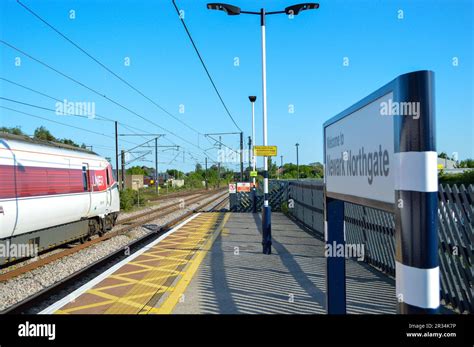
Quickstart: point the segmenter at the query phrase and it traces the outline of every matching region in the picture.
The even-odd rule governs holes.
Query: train
[[[114,177],[112,167],[106,159],[91,151],[64,144],[34,139],[26,136],[14,135],[0,132],[0,266],[11,262],[74,241],[84,241],[96,234],[101,235],[111,229],[115,225],[120,209],[120,200],[118,184]]]

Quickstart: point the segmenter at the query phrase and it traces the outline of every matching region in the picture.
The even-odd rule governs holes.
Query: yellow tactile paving
[[[125,314],[171,313],[179,298],[186,288],[207,252],[216,238],[222,230],[229,216],[224,213],[206,213],[200,215],[180,228],[157,244],[119,269],[77,298],[60,309],[55,313],[62,314],[72,313],[77,314],[87,313]]]

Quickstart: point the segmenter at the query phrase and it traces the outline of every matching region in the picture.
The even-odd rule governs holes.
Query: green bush
[[[130,210],[135,206],[137,205],[138,201],[138,192],[128,188],[127,189],[120,191],[120,206],[121,210],[125,211],[129,211]],[[142,204],[142,201],[140,201],[140,204]]]
[[[472,184],[474,184],[474,170],[470,170],[462,173],[456,174],[446,174],[442,171],[440,172],[439,177],[439,183],[444,184],[448,184],[452,185],[454,184],[459,185],[463,184],[466,186]]]

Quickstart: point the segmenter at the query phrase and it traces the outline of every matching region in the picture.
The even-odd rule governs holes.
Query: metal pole
[[[220,181],[221,167],[221,163],[219,160],[218,165],[218,188],[220,188]],[[219,150],[221,150],[221,144],[222,144],[221,140],[221,136],[219,136]]]
[[[328,256],[326,259],[326,305],[328,314],[346,314],[346,304],[345,257]],[[326,245],[338,245],[338,247],[344,247],[345,243],[344,226],[344,201],[333,199],[326,196],[325,201],[326,210],[325,213],[325,228],[327,229],[326,238]]]
[[[253,147],[255,146],[255,103],[256,97],[255,97],[251,99],[252,113],[252,136],[251,141],[252,145],[251,147],[252,167],[252,171],[256,171],[256,157],[254,153]],[[253,213],[257,213],[257,204],[256,183],[256,177],[254,176],[252,180],[253,182],[252,187]]]
[[[123,150],[121,150],[121,183],[122,191],[125,187],[125,151]]]
[[[207,191],[208,189],[208,172],[207,161],[207,157],[205,157],[205,187]]]
[[[263,254],[271,254],[271,246],[272,242],[271,237],[271,208],[269,205],[268,195],[269,191],[268,186],[268,164],[267,157],[264,157],[264,203],[262,213],[262,236]],[[262,50],[262,90],[263,98],[262,102],[263,106],[263,145],[268,146],[267,129],[267,114],[266,91],[266,42],[265,19],[265,11],[262,7],[260,15],[261,17],[261,28]]]
[[[240,179],[242,183],[244,181],[243,174],[243,132],[240,132]]]
[[[251,149],[252,145],[252,141],[251,136],[248,136],[248,167],[251,171],[252,164]],[[250,177],[250,173],[249,176],[249,181],[251,180]]]
[[[118,165],[119,160],[118,157],[119,159],[118,138],[118,123],[119,122],[115,121],[115,152],[116,156],[115,160],[116,176],[116,180],[119,181],[119,163]],[[118,186],[120,190],[121,188],[120,183]]]
[[[156,137],[155,140],[155,190],[156,194],[159,194],[158,175],[158,137]]]
[[[398,102],[415,102],[419,104],[421,117],[417,119],[410,117],[396,116],[394,122],[396,133],[395,137],[394,156],[396,161],[394,168],[399,171],[395,175],[395,243],[396,247],[395,260],[396,293],[398,301],[397,314],[434,314],[439,313],[440,299],[440,268],[438,250],[438,208],[437,157],[435,129],[435,104],[434,73],[430,71],[421,71],[402,75],[397,86],[398,94],[394,99]]]
[[[256,157],[254,154],[253,148],[255,145],[255,106],[253,101],[252,103],[252,150],[251,152],[253,164],[253,171],[256,171]],[[255,176],[253,179],[253,184],[255,187]]]

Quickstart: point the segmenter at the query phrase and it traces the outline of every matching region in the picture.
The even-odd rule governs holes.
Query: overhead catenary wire
[[[110,102],[120,107],[128,112],[133,114],[147,122],[155,126],[189,144],[202,150],[200,147],[184,138],[156,123],[118,102],[108,97],[104,94],[94,89],[72,77],[60,71],[48,64],[32,56],[24,51],[13,45],[3,40],[0,40],[0,44],[1,43],[20,53],[42,65],[62,76],[66,78],[88,90],[104,98]]]
[[[3,106],[0,105],[0,108],[6,109],[7,110],[25,115],[31,117],[43,120],[67,127],[86,132],[106,137],[113,139],[114,137],[113,135],[109,135],[80,127],[65,123],[49,119],[45,117],[43,117],[29,113]],[[93,144],[93,147],[101,148],[106,149],[114,149],[111,147],[100,145]],[[123,142],[127,142],[131,144],[135,144],[135,143],[128,141],[123,140]],[[0,99],[5,99],[7,98],[0,97]]]
[[[58,124],[64,126],[91,133],[98,135],[103,136],[114,139],[114,136],[98,132],[69,124],[53,120],[43,117],[35,115],[25,112],[0,105],[0,109],[1,108],[18,113],[26,115],[32,117],[44,120],[50,122]]]
[[[63,100],[32,88],[20,83],[18,83],[0,76],[0,79],[16,86],[32,92],[42,96],[48,98],[57,102],[63,102]],[[126,128],[132,132],[132,133],[136,133],[135,129],[141,132],[146,132],[146,131],[134,127],[120,121],[117,121],[118,124]],[[115,122],[116,120],[109,117],[103,116],[96,112],[95,115],[98,116],[92,119],[96,120],[98,119],[98,117],[102,120],[106,121]],[[123,140],[123,142],[131,143],[132,144],[137,144],[126,140]],[[30,105],[33,107],[37,107],[38,106]],[[23,104],[28,105],[27,102]],[[37,108],[43,108],[42,106]]]
[[[98,59],[91,54],[83,48],[78,44],[72,40],[51,24],[27,6],[21,2],[22,1],[17,0],[17,3],[34,16],[55,32],[87,56],[104,69],[130,88],[150,102],[159,109],[166,114],[171,117],[185,126],[189,129],[197,133],[202,135],[202,133],[197,130],[189,125],[185,122],[174,115],[152,99],[145,94],[143,92],[116,73]]]
[[[175,1],[176,0],[171,0],[174,6],[179,18],[194,49],[206,73],[208,78],[212,85],[217,95],[227,114],[239,131],[243,131],[238,125],[230,112],[221,95],[204,61],[186,24]]]

